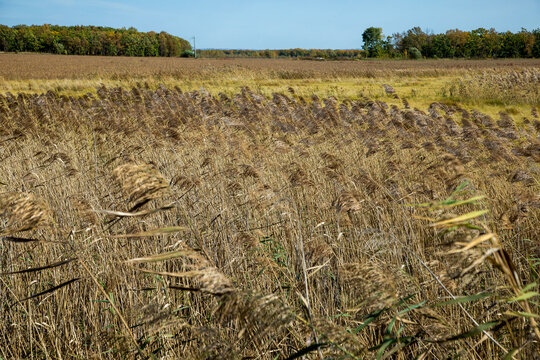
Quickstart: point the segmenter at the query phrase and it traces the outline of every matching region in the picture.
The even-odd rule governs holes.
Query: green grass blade
[[[470,295],[472,296],[457,297],[454,299],[447,301],[435,304],[433,306],[437,307],[454,304],[474,301],[488,297],[492,295],[493,294],[487,293],[480,293],[482,294]]]
[[[517,296],[512,298],[508,299],[508,302],[515,302],[527,300],[533,297],[540,295],[539,293],[535,292],[524,292]]]
[[[489,210],[478,210],[480,211],[475,211],[450,219],[438,222],[431,225],[431,226],[436,227],[446,226],[451,225],[455,225],[476,218],[485,214],[489,212]]]

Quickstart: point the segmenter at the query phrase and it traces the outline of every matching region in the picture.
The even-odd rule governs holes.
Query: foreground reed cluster
[[[502,111],[497,119],[456,105],[434,103],[427,109],[412,109],[404,97],[402,107],[365,99],[356,101],[299,97],[294,90],[268,98],[247,88],[233,96],[213,96],[205,91],[183,92],[178,88],[102,88],[95,94],[74,98],[55,95],[0,95],[0,358],[184,358],[193,359],[396,358],[534,358],[540,345],[538,293],[540,201],[540,122],[535,108],[528,118],[518,119]]]

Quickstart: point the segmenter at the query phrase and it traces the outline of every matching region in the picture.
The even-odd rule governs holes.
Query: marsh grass
[[[484,72],[475,76],[468,76],[463,79],[455,79],[443,88],[443,96],[462,102],[468,102],[473,104],[484,103],[490,105],[507,106],[511,105],[528,104],[534,107],[540,105],[540,71],[536,67],[519,71],[513,71],[500,73],[495,71]]]
[[[413,107],[426,108],[433,102],[442,102],[448,104],[459,104],[469,110],[476,109],[493,116],[499,112],[501,107],[510,105],[518,112],[520,118],[529,115],[531,106],[538,106],[538,96],[524,95],[524,86],[538,95],[538,82],[529,76],[521,82],[521,86],[508,86],[504,89],[498,89],[504,84],[514,84],[503,79],[513,79],[516,74],[536,72],[540,64],[537,59],[459,60],[394,61],[389,60],[369,61],[342,61],[320,62],[280,59],[196,59],[64,56],[40,54],[0,54],[0,93],[20,93],[37,94],[52,91],[59,95],[80,96],[89,93],[94,95],[101,84],[109,88],[118,87],[126,88],[145,87],[155,90],[161,85],[171,89],[177,87],[185,91],[197,91],[202,88],[216,96],[221,92],[233,97],[242,86],[247,86],[269,98],[274,93],[285,93],[292,87],[298,95],[308,98],[315,94],[322,98],[333,97],[354,100],[365,98],[400,105],[400,100],[384,91],[383,85],[388,84],[395,88],[399,98],[406,98]]]
[[[246,88],[232,94],[142,86],[130,88],[100,86],[93,94],[71,97],[51,92],[39,95],[0,95],[1,289],[0,357],[7,358],[222,358],[429,358],[532,358],[538,350],[538,248],[540,152],[538,119],[516,122],[512,115],[502,111],[496,118],[458,106],[435,102],[423,111],[398,98],[394,104],[376,100],[305,96],[295,88],[271,96]]]

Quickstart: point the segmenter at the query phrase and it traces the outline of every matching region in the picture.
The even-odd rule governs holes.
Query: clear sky
[[[296,48],[322,48],[345,49],[360,48],[362,44],[361,35],[365,28],[372,26],[382,27],[385,35],[404,31],[415,26],[437,33],[452,29],[471,30],[481,27],[494,28],[498,31],[518,31],[523,27],[530,30],[540,27],[540,0],[369,0],[214,0],[149,0],[0,0],[0,24],[12,26],[18,24],[95,25],[115,27],[134,27],[141,31],[164,31],[190,40],[195,35],[198,48],[265,49]]]

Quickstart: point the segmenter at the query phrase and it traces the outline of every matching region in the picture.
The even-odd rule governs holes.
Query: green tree
[[[167,33],[162,31],[163,32],[160,32],[158,36],[159,44],[159,56],[169,56],[169,45],[167,39]]]
[[[516,58],[520,57],[521,50],[522,46],[521,39],[518,34],[514,34],[509,31],[505,32],[507,33],[502,34],[501,53],[502,57],[512,58]]]
[[[16,32],[15,30],[4,25],[0,25],[0,50],[3,51],[15,51],[17,41],[16,40]]]
[[[381,56],[384,51],[384,43],[383,39],[382,28],[370,27],[363,32],[362,37],[364,43],[363,48],[368,54],[369,57],[374,57]]]
[[[458,29],[452,30],[447,30],[446,35],[450,41],[452,48],[453,56],[458,57],[463,57],[470,56],[465,53],[465,46],[468,40],[469,34],[468,32],[464,32]]]
[[[191,46],[187,40],[163,32],[158,35],[154,32],[139,32],[134,27],[117,29],[107,27],[89,26],[61,26],[45,24],[32,26],[20,25],[11,27],[0,25],[0,51],[38,51],[52,53],[84,55],[114,55],[137,56],[178,56],[187,50],[191,50]]]
[[[179,44],[176,39],[172,36],[168,34],[167,35],[167,41],[169,52],[168,56],[172,57],[176,57],[180,55],[180,48]]]
[[[532,49],[532,56],[538,58],[540,57],[540,28],[539,28],[535,30],[531,33],[534,35],[534,43]]]
[[[449,38],[444,34],[439,34],[431,37],[430,53],[425,55],[431,57],[445,58],[449,58],[453,57],[453,52],[452,45]]]
[[[496,29],[491,28],[487,33],[483,35],[483,42],[486,54],[489,57],[495,57],[499,55],[501,44],[501,39],[499,35],[495,30]]]
[[[415,27],[408,30],[403,36],[402,40],[404,48],[408,49],[409,48],[414,47],[419,50],[424,55],[424,47],[428,46],[428,41],[429,35],[424,32],[420,27]]]

